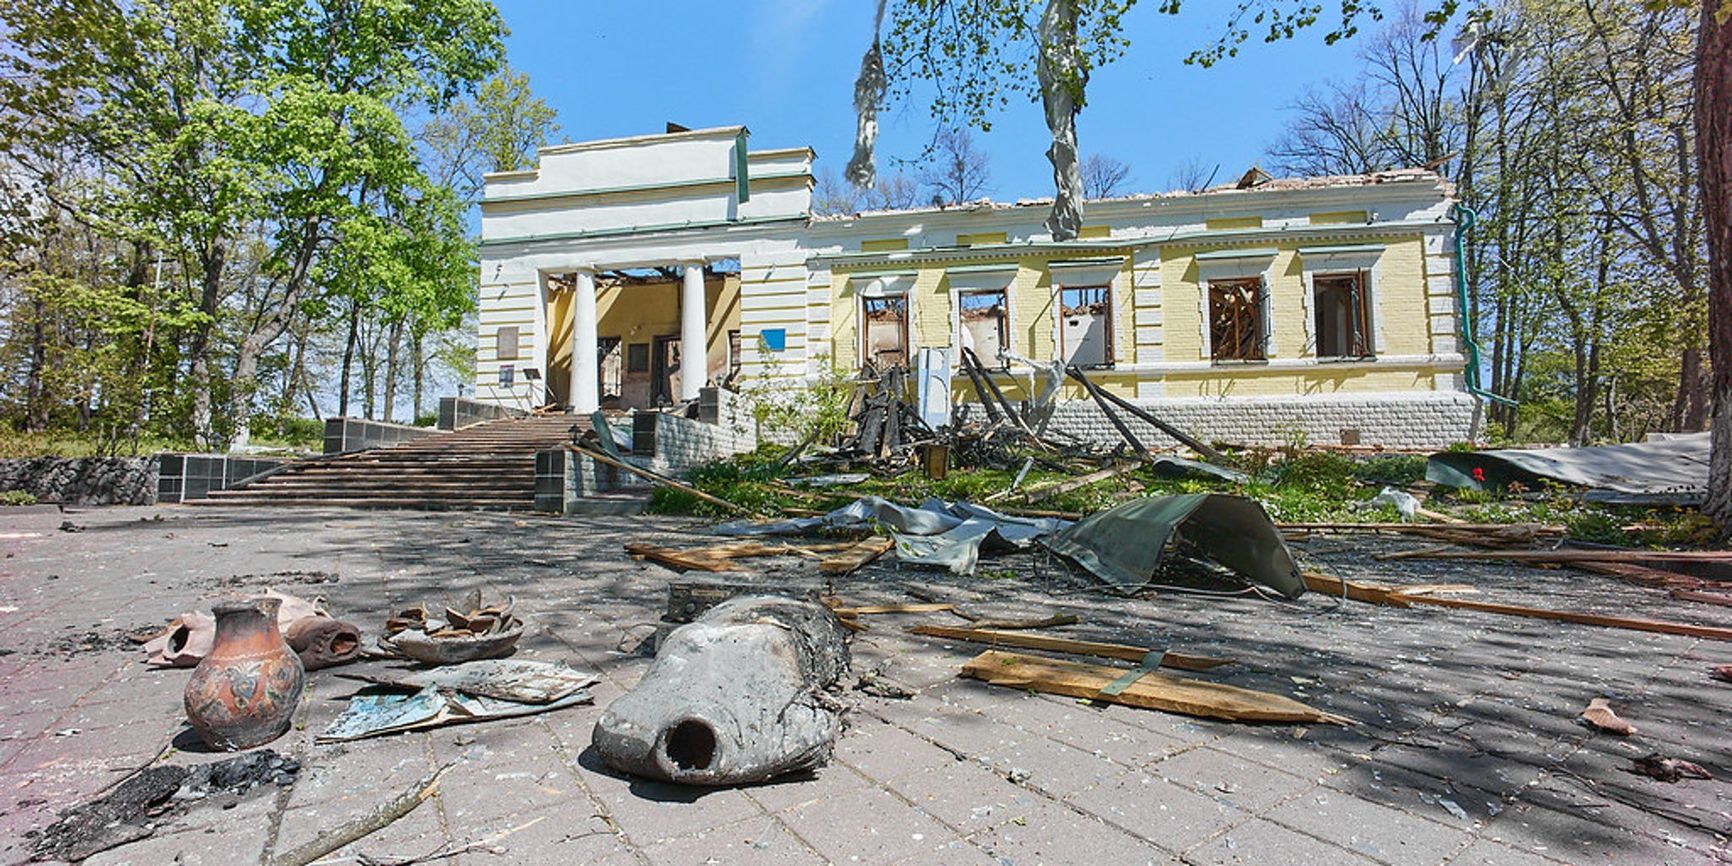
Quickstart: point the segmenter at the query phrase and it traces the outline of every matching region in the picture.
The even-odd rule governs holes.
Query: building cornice
[[[1366,209],[1377,203],[1426,200],[1449,201],[1452,193],[1440,182],[1414,180],[1373,184],[1246,190],[1222,190],[1192,194],[1137,196],[1083,202],[1084,220],[1089,225],[1147,218],[1151,210],[1174,215],[1254,214],[1257,210],[1284,207]],[[1009,224],[1026,223],[1051,206],[1050,200],[1040,200],[1011,203],[987,204],[975,203],[947,207],[881,211],[818,219],[813,226],[818,233],[839,232],[851,233],[866,228],[884,232],[891,225],[915,222],[987,222],[996,219]]]
[[[731,190],[736,184],[736,179],[728,177],[714,177],[674,182],[576,190],[561,190],[509,195],[489,195],[481,203],[483,210],[494,205],[593,198],[612,196],[642,195],[664,191],[677,192],[711,188],[726,188]],[[751,183],[799,180],[812,181],[812,174],[803,172],[771,172],[749,175]]]
[[[1165,234],[1095,240],[1014,242],[1002,244],[933,247],[873,252],[849,251],[812,255],[807,263],[810,269],[863,269],[963,262],[1017,261],[1024,258],[1115,253],[1122,255],[1146,247],[1210,247],[1231,248],[1288,241],[1308,241],[1408,235],[1450,224],[1422,219],[1365,224],[1296,225],[1265,228],[1174,231]]]
[[[645,143],[688,140],[733,138],[748,129],[742,125],[733,125],[667,133],[648,134],[546,146],[537,149],[538,156],[554,155],[566,153],[634,146]]]
[[[789,225],[804,224],[808,219],[803,215],[793,216],[765,217],[728,220],[693,221],[646,226],[633,226],[572,232],[563,232],[499,238],[483,238],[479,243],[479,247],[486,248],[554,241],[602,239],[629,237],[653,237],[716,229],[732,229],[774,225]]]

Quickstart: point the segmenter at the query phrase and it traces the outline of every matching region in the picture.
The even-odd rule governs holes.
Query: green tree
[[[161,296],[141,299],[147,309],[191,309],[186,330],[173,333],[175,384],[191,392],[185,422],[199,442],[214,445],[230,430],[244,441],[265,355],[332,286],[321,263],[355,238],[380,238],[386,225],[411,234],[451,227],[455,221],[425,217],[439,184],[429,182],[402,117],[418,111],[436,112],[492,74],[501,63],[503,26],[492,4],[478,0],[147,0],[115,5],[98,0],[52,0],[0,9],[12,49],[0,56],[0,133],[28,185],[78,222],[130,248],[133,262],[171,261]],[[453,257],[431,270],[445,274],[467,258],[459,232],[421,239],[420,252],[436,250]],[[55,184],[61,165],[93,166],[84,184]],[[128,282],[141,298],[148,283],[136,265]]]
[[[1017,99],[1039,100],[1053,141],[1046,154],[1054,170],[1055,201],[1046,225],[1059,240],[1073,239],[1080,227],[1084,189],[1074,120],[1087,103],[1087,84],[1093,71],[1118,59],[1130,46],[1124,22],[1137,0],[879,0],[871,44],[863,59],[854,97],[859,120],[855,154],[849,165],[848,179],[861,189],[872,186],[877,113],[895,102],[911,99],[917,86],[924,88],[937,129],[990,128],[994,115]],[[1327,4],[1298,0],[1241,0],[1229,16],[1219,41],[1192,54],[1190,61],[1208,65],[1236,54],[1247,38],[1260,33],[1268,42],[1286,38],[1318,23]],[[1339,17],[1324,36],[1329,43],[1354,34],[1362,16],[1380,17],[1379,9],[1360,0],[1339,0]],[[1178,14],[1182,0],[1157,0],[1158,13]]]

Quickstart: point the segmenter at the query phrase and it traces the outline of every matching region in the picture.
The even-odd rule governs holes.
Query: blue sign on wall
[[[762,330],[760,339],[764,348],[769,351],[780,352],[786,350],[786,330],[782,328]]]

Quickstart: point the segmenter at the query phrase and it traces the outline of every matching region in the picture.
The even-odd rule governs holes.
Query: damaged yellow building
[[[1431,448],[1471,438],[1477,405],[1463,384],[1455,301],[1451,189],[1438,175],[1420,169],[1359,176],[1278,180],[1253,172],[1238,183],[1201,192],[1129,196],[1086,203],[1084,229],[1075,240],[1055,241],[1042,226],[1050,203],[1038,201],[814,217],[810,148],[752,151],[742,126],[544,147],[536,169],[488,176],[483,211],[477,398],[512,405],[558,404],[579,411],[640,408],[692,399],[707,385],[737,390],[751,382],[785,382],[790,389],[826,371],[903,364],[943,376],[970,347],[1013,399],[1027,398],[1034,367],[1060,361],[1088,369],[1092,380],[1205,439],[1268,445],[1294,439]],[[1112,440],[1112,428],[1074,384],[1065,384],[1050,424],[1071,435]],[[974,394],[960,375],[950,383],[952,405],[966,405]],[[684,357],[705,356],[702,375],[688,375]]]

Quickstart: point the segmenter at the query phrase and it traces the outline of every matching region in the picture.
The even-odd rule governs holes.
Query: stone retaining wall
[[[355,418],[334,417],[326,419],[323,447],[323,453],[329,455],[394,445],[409,441],[445,434],[443,430]]]
[[[0,491],[22,490],[28,492],[41,501],[86,505],[147,505],[156,502],[157,482],[157,459],[147,457],[123,458],[78,458],[43,457],[0,460]]]
[[[628,463],[665,475],[680,477],[693,468],[728,456],[755,449],[759,443],[745,408],[736,394],[720,389],[706,388],[699,402],[701,420],[654,412],[639,412],[632,416],[633,425],[629,453],[622,456]],[[538,452],[536,471],[536,509],[567,514],[577,512],[576,499],[630,490],[649,490],[646,480],[590,458],[560,449]]]
[[[440,399],[436,425],[439,430],[452,431],[486,421],[523,416],[528,413],[519,408],[480,401],[463,397],[444,397]]]

